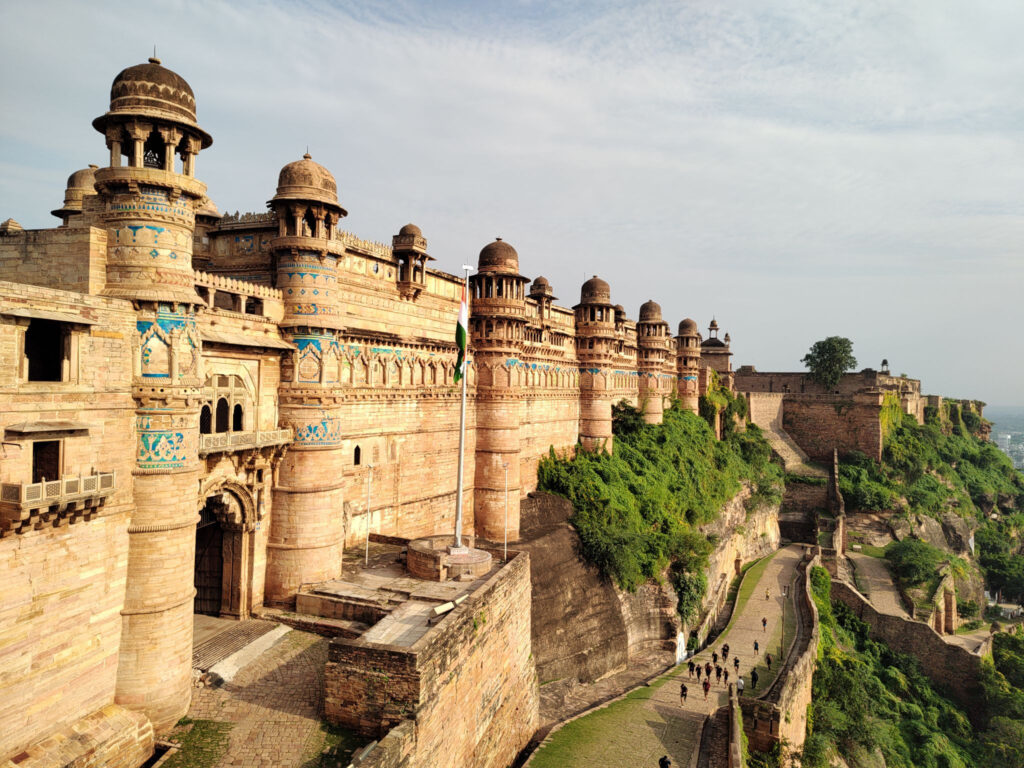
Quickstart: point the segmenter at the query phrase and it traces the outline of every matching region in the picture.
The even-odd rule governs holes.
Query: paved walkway
[[[242,766],[257,768],[289,768],[303,766],[323,749],[324,741],[320,718],[323,695],[323,673],[328,641],[320,636],[292,630],[273,646],[239,671],[232,681],[219,688],[195,688],[188,717],[194,720],[200,719],[231,723],[230,745],[217,766]]]
[[[875,609],[887,615],[898,616],[909,619],[910,615],[904,608],[898,592],[894,584],[893,579],[886,560],[874,557],[853,551],[847,551],[847,556],[854,565],[857,581],[863,585],[867,591],[866,595]]]
[[[540,747],[527,764],[532,768],[583,766],[587,768],[655,767],[662,755],[669,754],[675,766],[686,767],[697,750],[701,725],[706,715],[727,703],[727,689],[724,683],[714,683],[706,701],[697,679],[688,677],[688,666],[684,663],[651,685],[634,690],[624,698],[569,723],[556,732]],[[758,691],[764,691],[778,672],[778,663],[773,664],[773,673],[769,674],[763,662],[766,650],[779,659],[783,608],[782,587],[793,583],[803,550],[800,546],[792,545],[776,552],[767,564],[749,598],[738,607],[728,628],[714,643],[694,657],[700,664],[711,660],[711,651],[719,651],[724,642],[730,644],[730,681],[736,681],[731,658],[740,658],[740,673],[746,680],[748,694],[750,666],[756,665],[760,676]],[[685,705],[680,704],[680,683],[686,683],[689,690]],[[755,638],[761,649],[756,657],[753,652]],[[788,608],[790,624],[794,623],[791,601]],[[786,644],[790,645],[793,639],[787,633]],[[767,618],[767,626],[762,628],[762,618]]]

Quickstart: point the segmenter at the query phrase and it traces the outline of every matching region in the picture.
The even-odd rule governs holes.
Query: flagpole
[[[464,473],[464,455],[467,387],[468,357],[468,325],[465,330],[467,337],[466,341],[467,353],[464,357],[461,375],[461,401],[458,458],[458,472],[454,548],[458,549],[462,547],[463,497]],[[463,298],[468,300],[468,276],[473,267],[463,264],[464,274]]]

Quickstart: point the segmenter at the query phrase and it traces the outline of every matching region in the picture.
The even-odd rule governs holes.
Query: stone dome
[[[650,299],[642,305],[639,312],[639,322],[658,322],[662,321],[662,309],[659,304]]]
[[[343,216],[346,212],[341,207],[338,200],[337,186],[334,176],[323,166],[313,160],[308,152],[301,159],[287,164],[280,170],[276,194],[271,201],[284,200],[311,201],[323,203],[341,211]]]
[[[509,274],[518,274],[519,268],[517,251],[510,245],[499,237],[495,241],[484,247],[479,253],[478,272],[497,272]]]
[[[680,322],[678,329],[678,336],[696,336],[698,335],[696,322],[692,318],[687,318]]]
[[[208,197],[204,197],[195,213],[196,217],[200,216],[220,219],[222,215],[214,202]]]
[[[153,56],[145,63],[132,66],[121,71],[115,78],[111,86],[109,111],[92,122],[94,127],[102,132],[113,117],[137,117],[163,119],[191,127],[200,135],[204,149],[212,144],[212,138],[198,127],[195,98],[191,87],[180,75],[162,66],[161,61]]]
[[[583,284],[581,290],[581,304],[593,303],[610,304],[610,285],[605,281],[595,275]]]
[[[99,167],[91,163],[88,168],[82,169],[73,173],[68,177],[63,207],[52,211],[51,214],[62,219],[66,216],[83,212],[83,198],[87,195],[95,194],[95,172]]]
[[[401,227],[398,234],[401,236],[409,236],[422,237],[422,232],[420,228],[414,224],[410,223]]]
[[[532,287],[543,287],[545,286],[550,287],[550,284],[546,277],[539,276],[533,281]]]
[[[716,319],[713,318],[709,326],[709,331],[715,331],[719,330],[719,326]]]

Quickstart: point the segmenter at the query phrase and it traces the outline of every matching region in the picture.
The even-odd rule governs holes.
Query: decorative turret
[[[338,329],[343,327],[338,298],[337,275],[337,258],[329,253],[329,242],[334,238],[338,221],[348,213],[339,203],[335,178],[326,168],[315,162],[308,152],[301,159],[286,165],[280,170],[276,195],[267,203],[278,219],[278,234],[270,243],[277,262],[277,286],[284,292],[285,312],[281,326],[320,329]]]
[[[639,354],[638,364],[640,401],[646,423],[655,424],[661,423],[663,416],[662,371],[672,346],[669,325],[663,320],[661,306],[652,300],[641,305],[637,327]]]
[[[580,303],[574,307],[577,351],[581,372],[580,439],[584,449],[612,451],[611,405],[612,364],[617,351],[617,329],[625,321],[610,302],[610,285],[595,275],[582,286]]]
[[[531,285],[529,295],[537,304],[538,308],[538,318],[543,323],[551,316],[551,305],[558,299],[553,294],[553,290],[546,277],[538,276]]]
[[[677,393],[683,407],[695,413],[698,412],[699,391],[698,382],[700,371],[700,359],[701,353],[700,338],[695,321],[687,317],[679,325],[676,340],[676,359]]]
[[[192,243],[195,206],[205,197],[206,187],[194,177],[196,154],[213,143],[211,137],[197,125],[194,94],[185,79],[161,65],[160,59],[151,58],[148,62],[124,69],[113,81],[108,112],[92,121],[95,129],[104,134],[110,154],[109,166],[94,171],[95,189],[101,197],[108,234],[107,280],[105,295],[149,301],[195,304],[199,301],[193,286]]]
[[[54,216],[61,219],[61,226],[67,226],[70,218],[83,212],[84,208],[84,197],[95,195],[95,172],[99,166],[91,164],[88,168],[82,169],[71,174],[67,181],[63,207],[50,212]]]
[[[514,248],[499,237],[480,251],[477,274],[469,278],[471,302],[469,323],[474,365],[477,374],[476,399],[477,416],[474,508],[476,533],[493,541],[502,540],[505,528],[506,470],[507,468],[508,538],[515,541],[519,535],[520,443],[519,431],[522,370],[522,352],[527,321],[525,289],[529,280],[519,273],[518,254]]]
[[[64,209],[54,212],[66,222],[86,201],[91,174],[98,199],[96,209],[107,234],[105,295],[132,300],[136,309],[133,392],[136,403],[134,492],[135,506],[128,531],[127,589],[122,614],[121,650],[115,701],[144,711],[158,731],[166,730],[188,710],[192,686],[189,650],[192,644],[193,574],[199,480],[199,417],[202,381],[202,342],[196,326],[196,309],[203,303],[196,291],[192,260],[195,211],[207,190],[194,176],[196,155],[213,141],[197,124],[194,94],[185,80],[155,59],[123,70],[112,82],[109,110],[92,123],[104,136],[109,150],[109,167],[72,174]]]
[[[726,333],[724,340],[718,338],[719,328],[717,321],[713,318],[709,326],[709,337],[701,342],[701,357],[704,363],[704,368],[717,371],[720,383],[727,388],[732,389],[731,352],[729,346],[730,342],[729,335]],[[701,392],[706,391],[708,383],[701,381]]]
[[[335,177],[307,153],[299,160],[286,164],[280,171],[275,196],[267,203],[276,215],[279,230],[270,243],[277,267],[276,285],[283,293],[284,316],[280,324],[296,348],[282,359],[279,417],[282,423],[293,428],[298,437],[280,468],[273,496],[273,513],[268,540],[265,598],[269,604],[292,606],[300,585],[339,577],[341,548],[346,535],[342,478],[346,469],[341,409],[333,390],[338,386],[342,363],[337,331],[344,327],[338,288],[338,258],[329,250],[339,221],[348,212],[340,205]],[[368,464],[359,471],[372,471]]]
[[[398,261],[397,282],[400,294],[405,298],[415,300],[426,285],[426,274],[427,262],[434,259],[426,253],[427,243],[419,227],[410,223],[402,227],[392,240],[392,253]]]

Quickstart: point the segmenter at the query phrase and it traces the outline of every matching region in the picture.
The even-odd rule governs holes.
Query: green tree
[[[808,353],[801,360],[809,370],[811,378],[819,383],[828,390],[834,389],[839,382],[843,373],[856,367],[857,362],[852,352],[852,342],[844,337],[830,336],[813,344]]]

